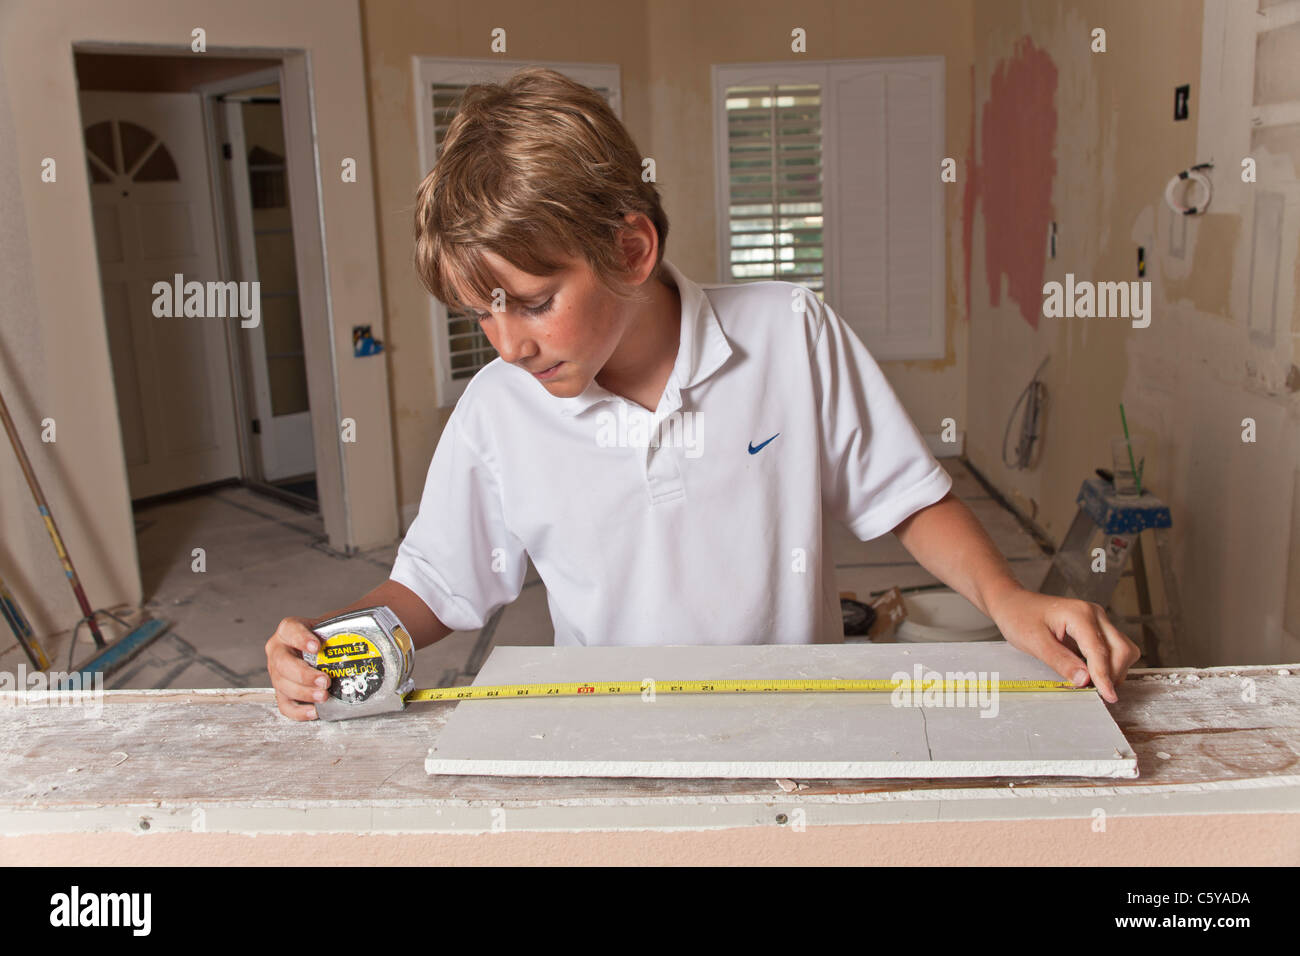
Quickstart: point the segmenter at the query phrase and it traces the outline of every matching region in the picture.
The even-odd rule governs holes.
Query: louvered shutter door
[[[911,358],[942,354],[945,280],[939,178],[940,145],[934,134],[940,105],[935,68],[897,66],[865,68],[845,65],[831,67],[832,102],[836,121],[830,165],[834,172],[832,210],[827,222],[831,243],[832,303],[879,358]]]
[[[929,358],[943,355],[946,272],[940,168],[943,145],[943,59],[917,58],[913,60],[837,62],[792,68],[782,64],[715,67],[720,182],[719,240],[726,282],[782,279],[799,283],[825,296],[879,358]]]
[[[817,84],[775,84],[764,86],[736,86],[726,90],[729,248],[729,279],[736,282],[775,278],[799,283],[820,295],[824,288],[821,91]]]
[[[467,380],[497,355],[495,351],[482,331],[478,322],[471,314],[448,308],[447,313],[448,328],[447,332],[450,375],[453,382]],[[468,85],[433,83],[431,89],[431,96],[436,156],[440,156],[447,131],[456,113],[456,108]]]

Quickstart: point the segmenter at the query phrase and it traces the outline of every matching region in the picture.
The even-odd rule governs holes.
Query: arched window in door
[[[84,132],[91,183],[104,184],[116,182],[120,184],[154,182],[178,182],[180,178],[177,167],[170,153],[160,139],[147,129],[132,122],[121,120],[109,120],[92,124]]]

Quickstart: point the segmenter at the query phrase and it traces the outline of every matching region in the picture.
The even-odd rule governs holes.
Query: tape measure
[[[394,613],[386,607],[373,607],[349,612],[318,623],[312,630],[321,640],[316,653],[303,653],[304,660],[331,678],[326,698],[315,704],[317,716],[323,720],[338,720],[404,709],[404,697],[413,689],[414,644]]]
[[[336,720],[398,710],[413,702],[564,697],[634,696],[655,694],[776,693],[849,693],[906,691],[915,694],[1031,692],[1094,692],[1092,687],[1079,688],[1066,681],[1036,680],[920,680],[813,678],[785,679],[674,680],[647,679],[628,681],[542,683],[412,689],[413,644],[394,614],[384,606],[348,613],[320,623],[313,631],[323,640],[319,651],[303,658],[333,678],[327,698],[314,706],[320,720]]]
[[[968,681],[924,681],[881,679],[752,679],[665,681],[649,678],[639,681],[591,682],[452,687],[412,690],[405,698],[406,702],[440,701],[472,699],[657,694],[876,692],[896,691],[953,693],[1000,692],[1035,692],[1085,690],[1063,681],[1030,680]]]

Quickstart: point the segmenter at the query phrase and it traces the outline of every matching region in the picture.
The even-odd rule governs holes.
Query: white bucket
[[[953,591],[934,591],[903,595],[908,617],[897,627],[894,640],[909,643],[948,642],[976,642],[1002,639],[997,626],[961,595]]]

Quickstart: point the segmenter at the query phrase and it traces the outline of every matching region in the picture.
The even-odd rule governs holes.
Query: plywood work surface
[[[0,692],[0,833],[134,826],[147,815],[155,833],[167,823],[189,831],[201,809],[208,828],[354,829],[382,825],[385,813],[401,828],[447,828],[462,817],[467,827],[487,828],[496,807],[527,814],[551,813],[547,825],[600,828],[615,810],[646,825],[702,825],[739,809],[781,807],[793,801],[842,813],[894,808],[892,819],[901,819],[905,808],[931,807],[929,819],[951,819],[959,802],[973,806],[972,814],[1072,813],[1076,801],[1085,817],[1098,805],[1129,813],[1146,801],[1161,813],[1204,812],[1206,798],[1219,793],[1216,809],[1248,811],[1294,804],[1300,787],[1300,666],[1136,672],[1119,688],[1120,700],[1107,708],[1137,755],[1140,778],[1101,780],[1086,777],[914,778],[881,779],[795,778],[802,790],[786,794],[773,779],[572,778],[428,776],[425,756],[461,703],[420,704],[398,713],[339,723],[295,722],[278,715],[270,689],[119,691],[105,693],[99,711],[23,704]],[[279,821],[258,822],[275,811]]]
[[[426,769],[432,774],[598,777],[828,778],[1054,776],[1137,777],[1137,760],[1097,693],[1015,692],[983,697],[951,694],[904,702],[892,693],[869,693],[656,695],[475,700],[461,702],[430,749]],[[1001,642],[922,645],[887,644],[557,648],[551,647],[496,647],[474,683],[486,685],[563,682],[791,678],[997,680],[1060,679],[1047,665]]]

